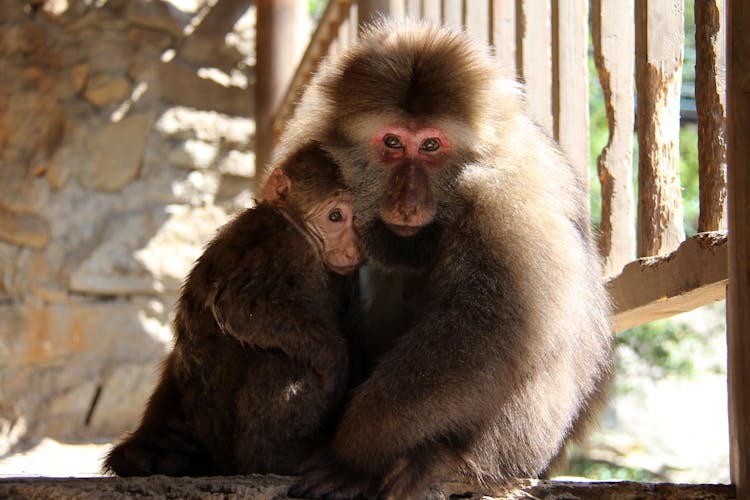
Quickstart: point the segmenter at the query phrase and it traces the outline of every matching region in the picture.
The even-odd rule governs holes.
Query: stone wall
[[[182,279],[208,239],[233,211],[253,203],[254,173],[252,102],[254,10],[251,0],[118,0],[0,0],[0,454],[29,445],[44,435],[67,441],[114,436],[134,426],[155,380],[159,362],[169,348],[171,311]]]

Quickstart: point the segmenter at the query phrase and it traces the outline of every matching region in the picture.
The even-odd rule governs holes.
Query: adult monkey
[[[436,478],[456,475],[489,483],[544,473],[570,437],[580,431],[601,400],[611,369],[610,307],[601,283],[599,260],[590,232],[583,182],[555,145],[523,112],[524,100],[516,84],[503,79],[495,59],[463,34],[419,24],[384,23],[371,27],[351,50],[325,64],[311,82],[281,140],[277,162],[312,141],[318,142],[336,159],[354,202],[361,241],[371,263],[365,284],[364,327],[371,371],[352,395],[328,450],[315,461],[292,490],[294,495],[333,498],[414,498]]]

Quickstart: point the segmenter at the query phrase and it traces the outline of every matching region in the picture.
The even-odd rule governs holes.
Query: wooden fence
[[[682,79],[684,36],[684,6],[677,0],[330,0],[298,68],[273,115],[273,132],[278,135],[322,56],[340,50],[356,40],[358,25],[383,12],[393,17],[411,16],[465,29],[476,38],[492,45],[500,63],[526,85],[530,115],[559,142],[573,163],[587,178],[589,161],[588,56],[591,36],[595,66],[604,95],[610,138],[597,159],[602,196],[599,241],[608,289],[616,306],[615,323],[617,331],[679,313],[725,297],[728,282],[732,298],[728,305],[730,351],[729,355],[732,475],[740,499],[749,494],[750,432],[746,416],[750,401],[739,387],[750,387],[748,256],[746,231],[750,231],[747,175],[749,94],[750,9],[740,0],[726,0],[733,17],[727,20],[724,0],[696,0],[696,104],[698,120],[700,212],[697,236],[685,239],[679,165],[680,95]],[[730,81],[729,102],[735,97],[741,101],[734,130],[736,135],[734,173],[741,185],[729,189],[729,198],[735,200],[733,227],[744,229],[727,234],[727,155],[725,70],[737,67]],[[730,32],[730,45],[737,49],[727,62],[725,46],[726,26],[743,27]],[[635,144],[637,140],[637,187],[632,184]]]

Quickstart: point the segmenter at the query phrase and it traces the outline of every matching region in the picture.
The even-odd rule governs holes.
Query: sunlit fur
[[[310,141],[318,142],[337,160],[363,226],[362,242],[374,266],[365,282],[366,312],[361,334],[365,337],[372,371],[353,395],[337,429],[331,452],[303,477],[294,492],[347,499],[361,493],[389,498],[409,498],[419,495],[428,484],[443,477],[457,475],[489,484],[544,473],[571,436],[579,433],[602,398],[611,370],[610,307],[601,283],[599,258],[590,232],[584,183],[557,147],[526,115],[524,99],[518,84],[503,78],[499,64],[486,49],[461,33],[420,24],[383,22],[371,28],[352,49],[324,63],[303,95],[298,110],[282,136],[276,164]],[[385,187],[385,177],[370,147],[377,128],[395,124],[408,127],[436,127],[444,131],[454,144],[454,151],[433,177],[430,189],[439,202],[436,221],[412,238],[384,237],[378,213]]]

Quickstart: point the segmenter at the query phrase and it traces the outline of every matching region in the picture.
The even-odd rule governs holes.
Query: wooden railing
[[[438,24],[462,27],[474,37],[493,46],[500,63],[526,85],[530,115],[560,143],[574,165],[589,177],[588,38],[592,38],[595,65],[603,92],[610,138],[598,157],[598,175],[602,191],[599,243],[607,286],[615,305],[615,329],[620,330],[692,309],[725,297],[728,279],[733,299],[728,305],[728,317],[736,319],[729,329],[729,368],[732,474],[739,496],[750,495],[750,432],[744,410],[750,410],[741,389],[750,383],[750,343],[748,335],[749,279],[738,271],[748,269],[748,237],[729,228],[733,246],[727,243],[727,145],[725,133],[725,37],[727,22],[723,0],[696,0],[696,103],[698,123],[700,210],[697,236],[685,239],[679,165],[680,94],[682,80],[684,35],[682,2],[647,0],[429,0],[330,0],[275,120],[277,132],[293,112],[295,103],[322,56],[356,41],[356,27],[381,12],[397,18],[404,16],[427,19]],[[735,10],[735,53],[735,95],[748,109],[740,107],[735,122],[748,123],[750,83],[750,37],[747,33],[750,10],[742,7],[743,0],[726,0]],[[747,177],[747,129],[735,125],[735,177],[745,183],[732,189],[734,226],[750,230]],[[637,205],[633,196],[634,128],[636,124],[638,153]],[[727,268],[737,270],[731,277]]]

